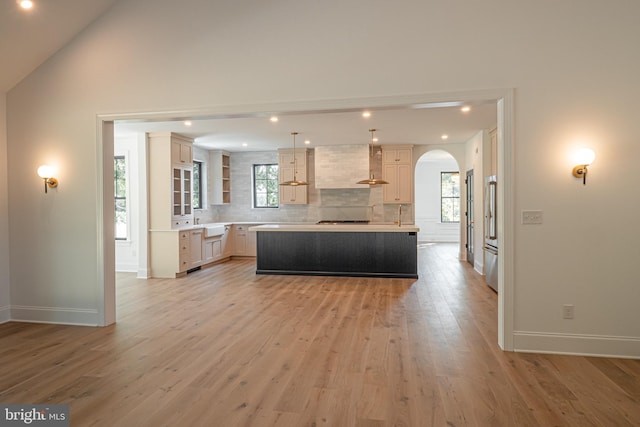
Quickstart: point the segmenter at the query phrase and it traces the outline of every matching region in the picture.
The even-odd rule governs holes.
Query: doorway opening
[[[513,350],[514,312],[514,234],[515,225],[513,169],[514,99],[512,88],[444,93],[326,101],[315,101],[275,104],[268,110],[278,112],[282,115],[307,112],[359,110],[364,109],[393,109],[434,108],[459,105],[463,103],[491,103],[497,106],[497,126],[498,170],[504,184],[499,187],[498,206],[498,236],[502,243],[503,262],[499,264],[498,323],[498,343],[504,350]],[[98,189],[98,246],[97,251],[98,273],[97,292],[98,325],[107,325],[115,322],[115,275],[114,210],[113,130],[114,122],[122,120],[179,120],[184,117],[193,117],[193,110],[161,113],[118,114],[98,115],[97,120],[98,130],[97,147],[99,155],[97,171]],[[220,117],[231,114],[239,114],[243,116],[254,116],[265,111],[264,106],[224,106],[198,111],[199,117]],[[424,151],[414,149],[414,155],[420,156]],[[427,152],[430,147],[422,145]]]
[[[415,172],[415,223],[420,229],[418,236],[418,243],[457,243],[461,242],[460,231],[461,205],[460,200],[460,169],[458,163],[452,154],[444,150],[437,149],[429,151],[421,156],[416,163]]]

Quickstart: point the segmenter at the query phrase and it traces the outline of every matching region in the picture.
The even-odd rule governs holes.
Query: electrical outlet
[[[543,211],[539,210],[533,210],[529,211],[522,211],[522,224],[527,224],[525,225],[534,224],[542,224],[543,222]]]
[[[574,305],[572,304],[564,304],[563,307],[563,319],[573,319],[574,317]]]

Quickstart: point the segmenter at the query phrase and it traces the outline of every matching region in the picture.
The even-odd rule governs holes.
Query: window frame
[[[441,223],[446,224],[460,224],[460,213],[461,209],[460,204],[460,171],[440,171],[440,209]],[[443,179],[444,175],[458,175],[458,196],[452,195],[444,196]],[[453,200],[454,213],[455,215],[455,208],[456,204],[455,202],[457,199],[458,219],[456,220],[445,220],[444,215],[444,200]]]
[[[205,169],[203,161],[197,160],[194,159],[192,169],[192,198],[191,202],[193,210],[202,210],[205,202],[204,200],[203,183],[203,173]],[[196,164],[198,171],[198,177],[197,181],[198,185],[198,190],[196,191],[195,187],[196,181],[195,176]],[[199,204],[197,207],[193,202],[197,194]]]
[[[121,242],[125,242],[130,240],[130,215],[129,208],[130,204],[129,195],[129,173],[128,156],[123,154],[119,155],[114,155],[114,240]],[[118,200],[124,200],[125,222],[125,237],[116,237],[116,214],[115,210],[118,204]],[[117,196],[116,192],[117,190],[117,186],[116,182],[118,179],[115,172],[115,168],[117,160],[122,160],[124,167],[124,196]]]
[[[252,199],[252,207],[258,209],[275,209],[279,208],[279,196],[280,198],[279,189],[279,167],[278,163],[261,163],[257,164],[252,164],[252,191],[253,195]],[[272,180],[265,180],[268,181],[275,181],[276,187],[275,198],[276,202],[276,206],[268,206],[270,205],[263,206],[259,205],[257,198],[258,198],[256,168],[259,167],[275,167],[276,171],[275,175],[276,177]],[[267,191],[267,201],[269,198],[269,191]],[[268,189],[268,184],[266,186]]]

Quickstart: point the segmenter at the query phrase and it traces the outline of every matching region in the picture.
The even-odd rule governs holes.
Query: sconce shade
[[[54,170],[52,166],[46,165],[41,165],[37,170],[37,175],[44,179],[53,177],[54,173]]]
[[[582,148],[576,152],[576,164],[583,165],[591,165],[595,159],[595,155],[594,151],[588,148]]]

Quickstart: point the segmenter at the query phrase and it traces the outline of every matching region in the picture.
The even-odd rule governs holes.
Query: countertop
[[[418,232],[420,228],[413,225],[407,225],[399,226],[395,224],[293,224],[279,223],[277,224],[267,224],[250,227],[248,231],[262,231],[275,232],[279,231],[318,232]]]
[[[326,232],[418,232],[419,228],[412,224],[404,225],[400,227],[396,224],[324,224],[297,222],[284,223],[280,222],[240,221],[236,222],[224,222],[206,223],[185,225],[168,230],[149,230],[152,231],[181,231],[203,229],[207,227],[241,225],[249,225],[249,231],[303,231]]]

